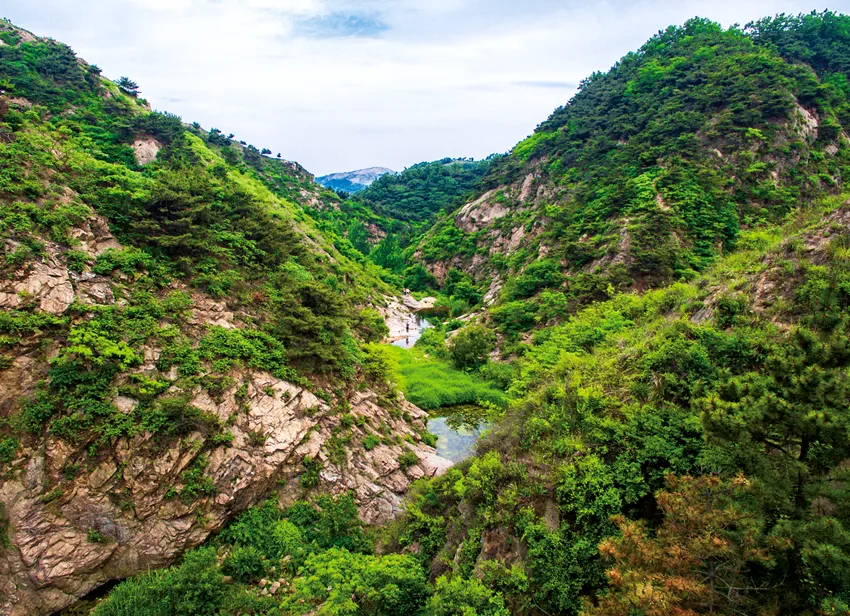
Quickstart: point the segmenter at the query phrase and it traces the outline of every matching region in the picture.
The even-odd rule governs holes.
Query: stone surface
[[[134,140],[132,147],[134,151],[137,162],[141,165],[145,165],[155,160],[163,145],[151,136],[140,136]]]
[[[496,194],[495,189],[484,193],[481,197],[462,207],[455,216],[455,222],[457,227],[468,233],[473,233],[483,228],[492,222],[508,214],[509,210],[507,206],[498,201],[491,200]]]
[[[233,384],[216,398],[199,388],[187,392],[193,405],[218,417],[233,437],[232,443],[203,451],[207,459],[203,474],[214,484],[216,493],[186,501],[179,497],[183,474],[198,458],[204,434],[195,432],[178,439],[143,433],[110,441],[91,456],[87,442],[73,445],[49,436],[22,444],[0,481],[0,516],[7,522],[10,547],[0,551],[0,615],[27,616],[53,613],[107,582],[170,564],[186,550],[198,545],[236,515],[265,498],[276,495],[283,505],[307,496],[299,481],[307,455],[320,465],[318,490],[328,493],[352,493],[364,522],[383,523],[397,514],[412,480],[444,472],[450,464],[421,442],[427,414],[403,399],[389,403],[370,390],[349,393],[350,412],[356,419],[343,460],[327,454],[326,445],[340,426],[340,415],[309,390],[260,371],[237,370],[230,374]],[[65,314],[72,303],[108,304],[125,301],[121,280],[70,270],[65,257],[67,247],[46,241],[42,256],[29,260],[0,283],[0,310],[34,306],[53,314]],[[31,397],[39,380],[44,378],[57,347],[34,337],[17,345],[8,368],[0,372],[0,411],[5,416],[17,410],[17,401]],[[189,291],[193,304],[188,317],[188,329],[201,335],[209,326],[238,327],[247,316],[175,282],[172,290]],[[91,262],[109,249],[122,249],[103,218],[94,214],[71,232],[76,249],[88,254]],[[173,381],[172,391],[181,392],[176,369],[164,374],[154,370],[162,349],[145,346],[142,364],[133,370]],[[117,391],[112,403],[121,412],[130,414],[140,401]],[[368,453],[360,441],[372,433],[399,445],[383,445]],[[399,315],[433,303],[408,298],[395,305]],[[400,468],[399,459],[411,449],[420,461],[407,469]],[[67,189],[60,198],[70,203],[77,195]]]
[[[115,301],[109,279],[87,272],[79,273],[69,270],[64,254],[67,249],[53,242],[45,242],[41,256],[27,261],[9,277],[0,281],[0,309],[17,309],[33,305],[46,312],[56,315],[63,314],[75,300],[90,304],[110,304]],[[78,250],[88,253],[92,260],[109,249],[121,249],[122,245],[110,234],[106,220],[93,214],[82,226],[73,230],[70,235],[79,242]],[[7,239],[6,252],[12,252],[19,247],[18,243]],[[69,203],[74,197],[74,192],[67,189],[61,199]]]
[[[297,478],[304,472],[303,458],[309,455],[321,464],[319,490],[332,493],[352,492],[364,521],[371,524],[388,521],[399,512],[403,496],[414,479],[441,474],[451,465],[419,440],[427,413],[400,399],[394,412],[378,404],[378,395],[371,391],[355,392],[349,400],[356,423],[345,461],[334,463],[323,449],[340,418],[312,392],[263,372],[233,373],[234,385],[216,400],[203,390],[195,392],[191,404],[231,424],[232,444],[208,450],[205,474],[215,484],[216,494],[188,502],[171,495],[182,487],[181,475],[199,456],[190,443],[201,438],[200,432],[171,442],[147,433],[118,440],[109,452],[92,461],[84,446],[78,449],[49,437],[38,450],[21,451],[14,471],[0,485],[0,502],[4,503],[12,548],[0,552],[0,613],[16,616],[47,614],[66,606],[108,580],[119,579],[170,563],[185,550],[198,545],[240,511],[276,492],[283,505],[304,495]],[[383,427],[403,441],[412,440],[414,444],[381,445],[368,453],[357,441]],[[415,452],[420,462],[403,471],[398,460],[409,449]],[[117,407],[127,413],[137,401],[121,395],[114,400]],[[69,479],[62,470],[74,464],[81,468],[77,476]],[[96,530],[106,541],[91,542],[88,535]],[[244,382],[244,394],[236,394]]]

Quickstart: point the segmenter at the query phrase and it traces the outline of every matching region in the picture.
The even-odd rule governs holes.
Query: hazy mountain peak
[[[317,182],[322,185],[335,190],[342,190],[351,193],[357,192],[369,186],[378,178],[387,174],[397,173],[389,168],[379,167],[370,167],[368,168],[345,172],[339,172],[330,174],[316,178]]]

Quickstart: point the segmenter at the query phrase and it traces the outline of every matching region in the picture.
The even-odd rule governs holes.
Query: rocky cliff
[[[207,425],[194,427],[174,439],[147,431],[112,439],[103,448],[51,436],[27,441],[8,462],[0,486],[0,503],[9,547],[0,553],[0,610],[13,616],[52,613],[109,580],[119,579],[167,564],[184,551],[199,544],[240,511],[272,494],[289,503],[309,489],[353,493],[366,523],[388,522],[398,511],[402,497],[413,480],[443,472],[449,463],[422,442],[427,414],[405,401],[389,398],[367,388],[327,403],[303,385],[296,385],[264,371],[241,369],[227,372],[229,386],[213,393],[198,386],[187,386],[175,368],[164,374],[156,368],[163,350],[155,345],[144,345],[142,363],[116,381],[112,403],[120,412],[131,414],[141,401],[122,390],[122,386],[144,377],[162,379],[167,395],[188,397],[188,406],[201,412],[210,421],[227,427],[227,440],[210,445]],[[20,310],[30,307],[61,318],[75,302],[93,307],[127,303],[127,279],[71,271],[58,245],[46,243],[44,257],[20,269],[1,283],[0,308]],[[39,331],[20,338],[0,375],[4,415],[35,394],[40,380],[47,377],[50,361],[59,345]],[[191,306],[184,316],[185,327],[200,333],[211,327],[234,329],[250,317],[224,302],[193,291]],[[73,231],[81,249],[94,259],[108,250],[122,249],[102,217],[94,215]],[[380,436],[381,444],[367,452],[360,443],[368,434]],[[401,458],[408,451],[414,452],[419,462],[402,466]],[[187,493],[187,485],[201,485],[199,491]]]
[[[271,496],[286,504],[313,492],[352,493],[363,521],[373,525],[393,518],[412,480],[440,473],[448,464],[427,445],[426,414],[397,395],[374,365],[364,341],[381,339],[385,326],[373,306],[391,289],[335,249],[339,239],[311,216],[339,202],[297,164],[266,158],[256,148],[150,109],[146,102],[107,80],[65,46],[0,22],[0,59],[0,331],[0,613],[16,616],[53,613],[106,582],[169,564],[185,550],[197,546],[239,512]]]

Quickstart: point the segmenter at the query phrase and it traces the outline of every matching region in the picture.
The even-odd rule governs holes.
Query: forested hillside
[[[798,17],[781,16],[727,31],[703,19],[666,29],[607,73],[590,76],[575,97],[489,171],[480,195],[438,222],[421,243],[416,258],[449,284],[470,273],[493,304],[476,319],[498,335],[497,350],[513,364],[507,412],[490,412],[496,423],[472,461],[418,487],[392,545],[416,552],[434,576],[485,584],[515,614],[850,614],[850,541],[844,472],[850,448],[847,247],[850,242],[850,204],[844,183],[850,172],[850,145],[847,138],[849,18],[828,12]]]
[[[843,18],[828,14],[800,19],[764,20],[740,29],[725,30],[712,22],[697,19],[661,32],[636,52],[626,55],[609,71],[587,77],[570,103],[555,111],[532,135],[491,168],[482,191],[466,205],[442,219],[420,245],[416,256],[441,280],[450,266],[464,269],[486,285],[494,275],[502,284],[522,273],[529,264],[550,271],[526,291],[507,284],[503,290],[503,300],[520,299],[546,286],[557,287],[569,276],[567,299],[578,303],[603,297],[609,284],[616,289],[642,289],[692,277],[735,247],[741,228],[780,220],[802,202],[840,191],[848,164],[847,124],[847,36]]]
[[[383,273],[313,215],[338,206],[339,198],[315,184],[304,170],[212,128],[208,130],[166,113],[152,112],[131,79],[107,80],[65,46],[4,23],[0,23],[0,198],[0,392],[0,516],[4,546],[0,555],[0,612],[16,614],[50,613],[109,580],[166,564],[183,551],[197,545],[237,513],[277,491],[290,503],[313,492],[351,492],[353,504],[370,523],[389,519],[412,478],[434,472],[423,413],[392,394],[375,366],[370,345],[387,334],[378,310],[394,290],[379,279]]]
[[[447,158],[439,161],[414,165],[397,174],[381,176],[370,186],[355,197],[366,204],[376,212],[398,220],[414,222],[422,222],[434,215],[451,208],[460,200],[478,188],[481,180],[489,167],[490,161],[480,161]]]
[[[353,198],[320,188],[303,169],[223,134],[150,109],[130,79],[107,81],[66,47],[3,23],[0,28],[0,220],[4,253],[0,275],[0,522],[0,609],[15,615],[50,613],[112,580],[125,581],[65,613],[109,615],[663,616],[850,615],[850,246],[850,17],[829,12],[769,18],[729,30],[702,18],[666,28],[606,72],[588,77],[577,94],[508,154],[480,162],[446,159],[383,177]],[[453,465],[435,455],[427,414],[408,400],[456,425],[486,428],[473,456]],[[388,322],[403,331],[413,305],[431,320],[412,348],[387,346]],[[421,293],[395,300],[403,285]]]
[[[410,257],[422,235],[430,228],[436,215],[453,209],[480,187],[481,181],[495,157],[484,161],[445,158],[439,161],[418,163],[397,174],[391,173],[382,175],[369,186],[352,195],[341,192],[334,196],[326,195],[326,201],[333,207],[324,207],[312,214],[322,221],[322,229],[336,236],[344,236],[355,250],[353,257],[365,263],[380,265],[382,278],[390,284],[422,291],[438,287],[437,281],[419,264],[410,264]]]

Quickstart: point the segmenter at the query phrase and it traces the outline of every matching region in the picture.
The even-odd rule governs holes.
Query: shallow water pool
[[[405,348],[411,348],[421,336],[424,331],[432,326],[425,318],[417,314],[413,314],[409,324],[409,330],[405,332],[406,336],[392,342],[393,345]]]
[[[448,417],[451,413],[440,416],[433,416],[428,419],[428,431],[438,436],[436,446],[437,454],[456,463],[463,461],[474,453],[474,446],[482,434],[489,426],[485,424],[472,428],[468,426],[461,426],[454,428],[448,424]]]

